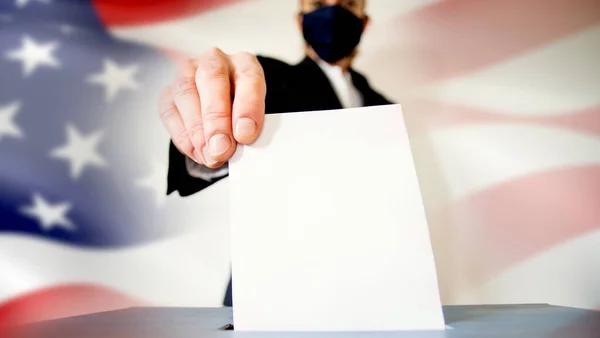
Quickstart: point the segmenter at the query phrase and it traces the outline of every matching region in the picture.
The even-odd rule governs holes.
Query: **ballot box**
[[[219,337],[272,338],[336,338],[340,337],[351,338],[388,338],[471,337],[568,338],[600,338],[600,312],[596,311],[542,304],[516,305],[443,306],[443,310],[447,329],[437,331],[362,332],[240,332],[231,326],[232,320],[231,308],[187,308],[165,307],[137,307],[60,319],[26,325],[4,333],[1,337],[38,337],[83,338],[96,337],[109,338],[215,338]]]

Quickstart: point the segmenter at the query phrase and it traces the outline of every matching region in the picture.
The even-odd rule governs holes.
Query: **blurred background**
[[[174,57],[195,56],[214,45],[229,53],[248,51],[294,63],[303,59],[303,43],[295,24],[298,0],[0,0],[0,325],[60,317],[138,305],[221,307],[229,275],[228,180],[224,179],[190,198],[165,194],[169,139],[158,118],[157,104],[160,91],[175,75]],[[430,225],[443,304],[540,303],[600,309],[600,0],[368,0],[367,6],[372,22],[363,39],[355,68],[365,74],[372,85],[404,108]]]

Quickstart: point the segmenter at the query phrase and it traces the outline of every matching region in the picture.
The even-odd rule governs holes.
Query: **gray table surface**
[[[26,337],[87,338],[91,337],[114,338],[201,338],[240,337],[293,338],[303,337],[314,338],[336,338],[340,337],[361,338],[365,337],[386,338],[396,337],[400,338],[489,337],[600,338],[600,312],[573,308],[552,306],[545,304],[527,304],[523,305],[444,306],[445,321],[449,328],[444,331],[370,332],[309,332],[243,332],[222,329],[232,322],[231,308],[207,308],[141,307],[98,313],[31,324],[3,334],[2,337]]]

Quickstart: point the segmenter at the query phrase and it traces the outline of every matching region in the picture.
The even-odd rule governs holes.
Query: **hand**
[[[176,80],[164,91],[159,104],[159,115],[163,124],[168,131],[174,144],[181,152],[197,162],[211,168],[218,168],[234,154],[237,144],[249,144],[256,140],[261,130],[264,118],[266,90],[266,84],[263,70],[256,57],[248,53],[242,53],[229,55],[214,47],[198,58],[183,62]]]

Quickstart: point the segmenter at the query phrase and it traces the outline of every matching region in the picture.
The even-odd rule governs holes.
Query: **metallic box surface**
[[[137,307],[41,322],[20,327],[4,333],[3,337],[53,337],[70,338],[105,337],[130,338],[201,338],[240,337],[293,338],[303,337],[312,338],[360,338],[367,337],[378,338],[481,337],[485,337],[596,338],[600,338],[600,312],[596,311],[542,304],[525,304],[521,305],[496,305],[444,306],[445,321],[448,327],[445,331],[360,332],[243,332],[227,329],[232,321],[231,308],[211,308]]]

